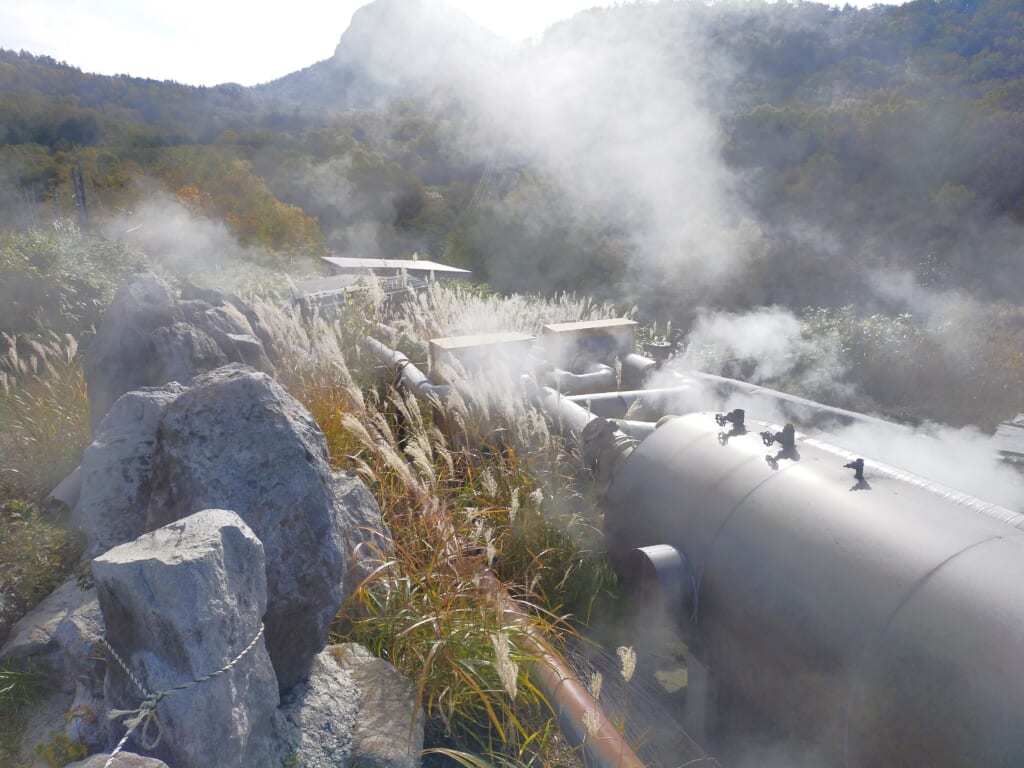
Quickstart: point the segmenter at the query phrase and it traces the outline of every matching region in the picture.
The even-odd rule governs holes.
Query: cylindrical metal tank
[[[748,434],[723,439],[712,414],[697,413],[669,421],[644,440],[618,470],[609,490],[605,529],[612,558],[624,559],[633,548],[662,544],[674,546],[688,561],[695,590],[690,638],[692,649],[728,688],[781,727],[823,745],[831,766],[1022,766],[1024,760],[1024,532],[978,512],[960,497],[907,481],[868,461],[864,481],[858,481],[835,452],[798,436],[795,458],[778,457],[776,470],[765,458],[778,452],[766,447],[752,424]]]

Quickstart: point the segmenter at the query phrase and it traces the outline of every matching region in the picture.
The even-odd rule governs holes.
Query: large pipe
[[[538,406],[543,410],[551,424],[565,437],[571,439],[579,439],[588,423],[599,417],[580,406],[572,398],[564,396],[559,392],[548,387],[536,388],[534,399]]]
[[[749,432],[723,441],[713,413],[697,413],[670,420],[637,446],[617,469],[608,493],[605,522],[608,545],[620,569],[635,548],[668,545],[685,557],[694,588],[690,646],[727,691],[741,698],[788,734],[800,734],[822,746],[828,764],[840,766],[1019,766],[1024,755],[1024,665],[1018,647],[1024,632],[1024,603],[1018,589],[1024,582],[1024,533],[982,513],[992,507],[868,460],[860,478],[843,465],[850,455],[798,434],[794,449],[772,456],[749,421]]]
[[[538,373],[538,379],[541,384],[553,388],[566,395],[578,395],[595,392],[603,392],[618,387],[618,380],[614,368],[603,364],[596,364],[591,371],[579,373],[553,368]]]
[[[573,401],[583,404],[595,414],[607,418],[625,418],[629,409],[638,401],[648,416],[654,418],[722,407],[742,407],[750,414],[792,422],[799,427],[807,429],[819,429],[857,424],[882,426],[904,431],[907,427],[868,415],[827,405],[772,389],[725,377],[693,371],[667,373],[666,379],[670,380],[673,374],[678,382],[675,386],[621,391],[569,395]],[[646,360],[653,366],[655,362],[638,355],[630,355],[633,359]]]
[[[658,368],[656,361],[635,353],[627,353],[619,356],[621,365],[622,385],[629,387],[643,387]]]
[[[709,407],[702,389],[691,383],[669,388],[646,389],[621,391],[609,391],[589,394],[571,395],[566,399],[583,407],[596,416],[615,419],[624,419],[635,405],[642,408],[645,417],[654,420],[666,415],[677,415]]]
[[[395,378],[408,390],[417,396],[443,404],[447,402],[451,393],[451,387],[447,385],[436,385],[403,354],[370,337],[362,337],[360,341],[361,346],[376,357],[382,364],[391,370]]]
[[[630,453],[638,442],[654,431],[654,425],[635,422],[619,423],[600,418],[589,412],[573,401],[548,388],[540,388],[534,395],[534,399],[546,414],[549,420],[565,438],[579,443],[581,457],[586,467],[592,472],[593,480],[601,487],[607,487],[621,463]]]

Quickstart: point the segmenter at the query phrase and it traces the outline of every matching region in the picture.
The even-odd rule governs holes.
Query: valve
[[[719,432],[718,436],[718,440],[721,445],[725,446],[731,437],[746,434],[746,429],[744,424],[745,412],[743,409],[736,409],[726,414],[719,413],[715,415],[716,422],[720,427],[724,427],[728,424],[732,425],[731,429],[727,432]]]

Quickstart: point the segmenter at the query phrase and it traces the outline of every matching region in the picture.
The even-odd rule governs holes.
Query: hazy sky
[[[48,55],[90,72],[175,80],[182,83],[212,85],[229,81],[249,85],[271,80],[330,57],[353,12],[368,0],[292,0],[274,3],[209,0],[10,0],[0,3],[0,47]],[[446,0],[448,4],[460,9],[480,24],[514,41],[539,35],[551,24],[586,8],[612,4],[612,0]],[[875,0],[854,0],[854,5],[869,5]]]

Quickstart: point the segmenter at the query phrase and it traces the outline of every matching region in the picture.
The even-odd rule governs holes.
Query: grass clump
[[[73,338],[52,336],[42,340],[4,335],[0,335],[0,452],[0,575],[0,642],[4,639],[15,621],[67,578],[81,551],[81,542],[62,521],[41,513],[40,502],[77,465],[90,436],[86,387]]]
[[[362,308],[333,325],[318,323],[306,329],[282,316],[268,322],[294,358],[286,386],[309,408],[325,431],[333,464],[357,472],[373,491],[392,534],[392,546],[378,552],[380,565],[341,614],[335,629],[347,639],[365,644],[412,679],[428,719],[428,752],[465,764],[532,765],[578,765],[578,757],[560,738],[548,703],[526,674],[531,658],[527,632],[559,650],[581,627],[593,604],[614,590],[614,577],[598,551],[599,536],[582,494],[571,491],[579,466],[506,375],[466,382],[465,390],[480,394],[467,403],[456,392],[443,412],[393,388],[390,374],[378,387],[368,386],[375,366],[351,342],[360,333],[377,336],[376,314]],[[540,322],[568,321],[608,310],[569,298],[550,301],[513,301],[511,309],[497,298],[461,288],[437,286],[402,305],[387,321],[398,333],[394,344],[421,366],[424,350],[407,340],[490,330],[539,329]],[[488,584],[497,573],[527,617],[514,620]]]
[[[0,765],[15,767],[19,765],[19,752],[21,735],[26,723],[26,707],[41,694],[43,685],[42,678],[35,673],[18,668],[5,661],[0,661]]]

